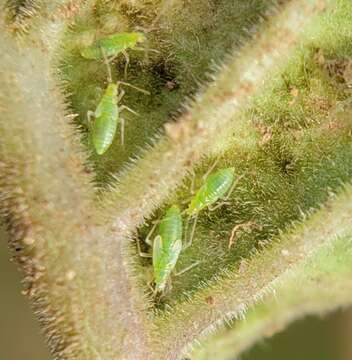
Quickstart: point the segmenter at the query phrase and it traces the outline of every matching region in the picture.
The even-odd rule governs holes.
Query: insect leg
[[[147,52],[152,52],[159,53],[161,52],[155,49],[144,48],[138,47],[134,47],[132,50],[142,51]]]
[[[101,46],[101,50],[104,60],[104,62],[106,66],[108,75],[108,82],[111,83],[112,83],[112,77],[110,65],[109,66],[109,61],[107,57],[103,48]]]
[[[124,118],[120,117],[120,122],[121,126],[120,124],[121,130],[120,129],[121,136],[121,145],[124,146],[124,130],[125,122]]]
[[[141,251],[140,242],[139,238],[137,238],[137,247],[139,255],[139,256],[149,258],[153,257],[152,256],[152,255]]]
[[[120,111],[125,110],[127,110],[137,116],[139,116],[139,114],[127,106],[126,105],[122,105],[120,108]]]
[[[184,232],[184,238],[187,239],[188,230],[190,221],[190,218],[188,218],[186,224]],[[182,215],[188,211],[186,210],[185,210],[180,214]],[[186,247],[186,245],[185,247],[186,243],[183,244],[183,249],[187,248]]]
[[[92,118],[95,117],[95,112],[94,112],[90,110],[87,113],[87,118],[85,126],[86,124],[89,129],[92,121]]]
[[[194,185],[195,187],[195,181],[196,175],[194,170],[192,170],[192,177],[190,189],[191,194],[193,195],[195,192]]]
[[[197,266],[201,263],[201,261],[197,261],[193,263],[189,266],[174,274],[174,276],[179,276],[183,274],[188,271]]]
[[[208,206],[208,210],[210,211],[214,211],[223,206],[228,204],[228,202],[224,201],[219,202],[217,205],[216,205],[213,207],[209,205]]]
[[[88,124],[90,124],[92,120],[91,121],[92,117],[96,116],[95,115],[95,112],[94,112],[90,110],[87,112],[87,118]]]
[[[118,118],[120,119],[121,129],[120,131],[121,135],[121,145],[124,146],[124,137],[125,121],[123,117]],[[129,111],[135,115],[137,116],[140,115],[128,107],[124,105],[122,106],[121,106],[119,110],[120,112],[124,110],[125,109]],[[122,96],[119,96],[120,100],[124,94],[123,92]]]
[[[123,50],[122,53],[125,58],[126,63],[125,61],[124,74],[124,78],[127,79],[127,72],[130,60],[127,51]]]
[[[158,221],[155,222],[152,228],[148,234],[145,240],[144,240],[148,245],[153,246],[153,241],[151,241],[151,237],[154,232],[156,227],[159,223],[160,222],[158,218]]]
[[[125,91],[122,89],[119,94],[117,98],[117,102],[119,103],[122,99],[125,94]]]
[[[109,64],[115,60],[118,56],[120,54],[115,54],[117,55],[114,55],[109,58],[107,58],[107,60]]]
[[[198,219],[198,214],[196,214],[192,227],[191,234],[189,240],[185,244],[183,248],[183,250],[187,249],[190,245],[191,246],[194,236],[197,223]],[[186,235],[187,233],[188,228],[188,224],[187,222],[186,229]]]

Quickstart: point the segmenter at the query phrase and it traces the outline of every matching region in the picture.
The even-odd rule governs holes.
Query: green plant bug
[[[197,214],[206,207],[210,208],[213,204],[226,195],[226,199],[229,197],[233,189],[234,179],[234,168],[224,168],[226,169],[221,169],[210,175],[206,179],[204,184],[200,188],[192,199],[186,212],[189,216],[193,216]]]
[[[117,83],[109,83],[95,111],[88,111],[88,121],[93,144],[98,155],[101,155],[105,153],[112,143],[117,129],[118,121],[121,125],[121,144],[124,145],[124,119],[119,115],[123,110],[127,110],[136,115],[138,115],[136,112],[125,105],[119,106],[119,102],[120,102],[125,93],[123,89],[119,91],[119,86],[123,85],[131,87],[146,94],[150,93],[125,82],[118,81]],[[91,119],[92,117],[96,118],[92,123]]]
[[[118,120],[119,111],[118,106],[118,100],[117,96],[118,92],[118,88],[117,84],[109,84],[102,97],[95,111],[95,112],[88,111],[88,119],[90,127],[90,131],[93,144],[96,151],[98,155],[102,155],[109,148],[113,141],[116,132]],[[94,116],[95,120],[91,126],[91,117]]]
[[[106,57],[111,61],[117,56],[122,53],[126,60],[125,75],[126,75],[129,62],[129,57],[126,49],[144,50],[136,47],[138,43],[144,42],[146,38],[144,34],[137,32],[132,32],[130,33],[119,33],[107,36],[97,40],[93,42],[90,46],[80,49],[81,56],[87,59],[96,60],[100,60]]]
[[[172,205],[166,212],[163,218],[155,224],[145,240],[146,243],[152,246],[152,256],[141,252],[139,242],[137,241],[138,250],[140,255],[146,257],[152,257],[154,283],[155,283],[154,293],[163,293],[165,290],[167,285],[170,280],[170,276],[175,267],[182,249],[182,241],[183,229],[181,212],[178,206]],[[159,222],[158,233],[153,242],[149,240]],[[180,275],[197,265],[200,262],[196,262],[175,275]]]
[[[231,167],[227,168],[221,169],[210,175],[206,176],[204,184],[199,189],[194,196],[185,212],[188,215],[195,218],[190,237],[187,246],[191,244],[193,239],[197,221],[199,212],[206,208],[213,211],[223,205],[230,196],[234,189],[237,183],[234,181],[235,177],[235,169]],[[221,199],[226,200],[213,207],[211,206]]]
[[[154,272],[155,292],[163,292],[164,290],[170,275],[175,266],[182,248],[182,219],[180,211],[177,206],[172,206],[166,213],[159,226],[159,233],[155,238],[153,244],[153,266]]]

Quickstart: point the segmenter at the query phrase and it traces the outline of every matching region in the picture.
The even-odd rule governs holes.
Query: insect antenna
[[[120,84],[123,85],[128,86],[147,95],[150,95],[150,92],[146,90],[140,88],[129,83],[121,81],[118,81],[117,83],[118,87]]]

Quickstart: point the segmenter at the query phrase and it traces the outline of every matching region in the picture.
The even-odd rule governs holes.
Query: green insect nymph
[[[172,270],[174,269],[182,249],[182,219],[180,209],[174,205],[168,209],[159,226],[158,233],[153,242],[153,253],[152,257],[153,261],[154,279],[156,292],[163,292],[169,279]]]
[[[236,183],[234,180],[235,174],[235,168],[229,168],[221,169],[206,177],[205,182],[196,193],[185,212],[189,215],[190,218],[194,217],[194,221],[190,237],[186,246],[190,246],[194,236],[199,212],[206,208],[210,210],[214,210],[226,203],[235,187]],[[221,202],[212,208],[211,206],[219,200],[226,200]],[[188,229],[188,222],[187,227]]]
[[[129,33],[119,33],[107,36],[102,38],[95,41],[90,46],[80,49],[81,56],[87,59],[91,59],[100,60],[104,58],[102,51],[103,49],[105,56],[109,57],[116,56],[120,53],[122,53],[126,50],[135,48],[137,44],[146,41],[144,34],[137,32],[133,32]]]
[[[119,86],[122,85],[128,86],[145,94],[149,94],[149,92],[127,83],[120,81],[116,83],[110,82],[107,87],[95,111],[96,112],[88,111],[88,120],[92,141],[95,149],[98,155],[103,155],[112,143],[114,139],[118,123],[120,122],[121,126],[121,144],[124,145],[124,119],[119,115],[123,110],[127,110],[137,116],[136,112],[125,105],[119,106],[119,103],[125,93],[123,89],[119,91]],[[92,123],[91,119],[92,117],[96,118]]]
[[[197,261],[185,268],[179,272],[174,271],[181,251],[188,247],[184,247],[182,243],[183,228],[181,211],[177,205],[172,205],[166,212],[163,218],[155,223],[145,240],[147,244],[153,247],[152,256],[148,253],[141,252],[139,241],[137,239],[137,245],[140,257],[152,257],[153,271],[153,281],[155,285],[153,289],[154,295],[160,294],[163,295],[168,285],[170,286],[171,282],[171,273],[173,272],[174,276],[178,276],[183,274],[199,264],[201,261]],[[159,223],[157,235],[152,242],[151,237],[156,227]]]
[[[189,216],[193,216],[198,214],[202,210],[207,207],[209,207],[219,200],[226,196],[228,198],[231,193],[233,189],[234,179],[235,173],[234,175],[235,169],[231,167],[219,170],[213,174],[208,177],[205,182],[197,192],[191,201],[190,205],[186,211]]]
[[[113,141],[117,128],[119,111],[118,106],[118,100],[117,96],[118,92],[118,85],[113,83],[109,84],[96,109],[93,114],[95,118],[93,125],[91,127],[91,135],[93,144],[96,151],[98,155],[101,155],[109,148]]]

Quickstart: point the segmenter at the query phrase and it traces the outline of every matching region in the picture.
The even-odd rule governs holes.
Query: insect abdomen
[[[165,243],[163,248],[166,248],[177,240],[182,240],[182,219],[180,210],[175,204],[173,206],[169,208],[161,222],[159,226],[159,234],[163,239]]]
[[[94,126],[92,132],[92,137],[94,146],[97,154],[102,155],[109,148],[113,141],[116,132],[117,124],[117,118],[112,118],[101,116],[95,120]]]
[[[168,279],[177,262],[180,253],[182,248],[182,219],[180,209],[176,206],[172,206],[166,213],[159,226],[159,235],[153,240],[159,244],[154,243],[153,252],[154,279],[157,291],[163,291],[166,285]]]
[[[209,177],[207,184],[207,189],[208,193],[205,198],[205,202],[210,205],[217,201],[218,199],[223,197],[230,188],[233,182],[234,178],[234,168],[228,168],[226,169],[220,170]]]
[[[92,127],[92,138],[95,149],[98,154],[101,155],[107,150],[113,141],[116,131],[118,119],[117,94],[117,88],[116,84],[110,84],[107,88],[95,112],[95,120]]]
[[[205,183],[198,191],[192,201],[187,211],[189,215],[193,215],[197,213],[206,207],[215,203],[219,199],[224,196],[231,186],[234,180],[234,168],[226,168],[218,171],[208,177]]]

